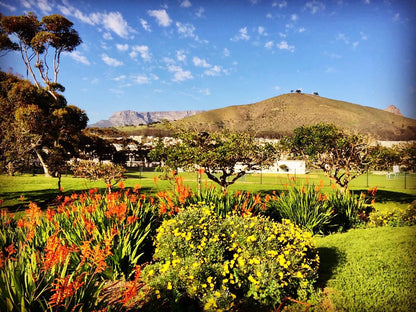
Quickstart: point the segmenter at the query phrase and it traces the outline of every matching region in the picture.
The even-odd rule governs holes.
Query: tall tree
[[[348,188],[348,183],[353,179],[365,172],[369,159],[369,143],[367,137],[357,134],[348,133],[332,124],[317,123],[319,124],[308,126],[302,126],[295,129],[293,137],[286,137],[281,141],[294,156],[299,156],[305,159],[310,166],[320,169],[344,191]]]
[[[175,170],[179,168],[196,170],[195,169],[202,168],[209,179],[219,184],[225,192],[227,187],[235,182],[249,171],[258,169],[271,164],[277,155],[275,148],[272,144],[267,143],[263,144],[258,141],[248,133],[243,133],[217,132],[209,134],[205,132],[198,133],[185,131],[178,134],[174,142],[166,145],[160,140],[156,147],[149,153],[149,157],[157,161],[161,161],[165,166]]]
[[[66,101],[61,95],[57,95],[57,100],[44,89],[36,87],[27,80],[23,80],[11,74],[0,72],[0,149],[3,162],[11,169],[25,160],[30,153],[36,155],[43,167],[46,176],[50,176],[60,172],[64,161],[76,154],[80,133],[86,127],[88,119],[85,112],[74,106],[66,105]]]
[[[16,151],[17,146],[8,151],[9,165],[13,154],[16,161],[21,158],[21,154],[28,150],[36,154],[47,176],[52,175],[51,171],[58,172],[63,160],[67,158],[80,131],[85,128],[88,119],[84,112],[74,106],[68,106],[65,99],[59,92],[63,92],[64,88],[58,81],[58,75],[60,68],[60,60],[62,52],[71,52],[82,42],[71,21],[62,16],[57,14],[45,16],[39,21],[34,13],[30,12],[19,16],[0,16],[0,51],[18,50],[27,69],[27,74],[34,81],[34,86],[28,81],[2,73],[2,83],[1,109],[6,115],[7,122],[1,121],[7,131],[7,135],[1,135],[3,149],[9,145],[13,145],[13,139],[22,138],[20,152]],[[51,79],[50,68],[53,73]]]
[[[73,29],[73,23],[61,15],[56,14],[43,17],[40,22],[34,13],[30,13],[18,16],[0,16],[0,32],[2,40],[0,42],[0,49],[4,51],[12,50],[16,50],[20,51],[22,59],[36,86],[42,88],[40,81],[43,81],[45,87],[56,99],[56,93],[53,91],[64,91],[63,86],[58,83],[58,75],[60,68],[60,63],[61,53],[65,51],[69,53],[82,43],[77,31]],[[49,75],[49,70],[52,66],[53,72],[53,79]],[[15,37],[18,42],[12,42]],[[51,49],[53,53],[49,53]]]

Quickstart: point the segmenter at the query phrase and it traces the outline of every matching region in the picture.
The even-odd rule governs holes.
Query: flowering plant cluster
[[[208,311],[217,311],[230,309],[245,304],[263,305],[273,307],[279,303],[287,296],[297,297],[300,292],[307,292],[316,278],[319,259],[310,233],[303,231],[288,220],[278,223],[271,221],[267,218],[248,215],[242,216],[232,213],[222,217],[214,212],[214,206],[201,203],[185,209],[173,218],[164,221],[158,230],[155,242],[156,247],[154,257],[155,263],[145,266],[142,277],[151,290],[155,299],[168,300],[171,305],[180,304],[185,300],[191,301]]]
[[[400,209],[398,208],[392,211],[381,211],[377,210],[371,213],[370,212],[368,225],[372,227],[384,226],[387,225],[391,226],[395,226],[416,225],[416,200],[411,203],[404,209]]]
[[[106,305],[99,294],[108,280],[128,280],[138,275],[139,269],[137,265],[143,262],[143,253],[151,254],[151,229],[156,227],[156,220],[151,200],[139,192],[139,185],[132,191],[121,184],[119,191],[101,195],[94,188],[88,192],[60,198],[60,202],[55,209],[48,209],[43,213],[35,203],[30,204],[23,217],[16,221],[12,215],[3,211],[0,217],[0,311],[67,311],[94,310]],[[132,287],[137,287],[136,283],[127,283],[120,294],[119,305],[129,302]]]

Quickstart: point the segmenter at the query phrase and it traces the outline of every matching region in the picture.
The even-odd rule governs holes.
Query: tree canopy
[[[164,144],[160,139],[156,147],[148,154],[153,160],[162,162],[164,166],[174,170],[178,168],[195,170],[202,169],[209,179],[219,184],[224,191],[250,170],[254,170],[267,165],[271,164],[276,156],[276,148],[271,144],[267,143],[263,144],[258,141],[248,133],[232,133],[227,131],[210,133],[204,132],[199,133],[182,131],[176,136],[175,141],[170,144]]]
[[[283,145],[295,156],[299,156],[306,160],[310,166],[323,170],[327,176],[344,190],[348,188],[348,183],[353,179],[365,172],[367,168],[369,160],[369,145],[368,138],[362,135],[349,133],[331,124],[317,123],[319,124],[308,126],[302,126],[295,129],[293,137],[285,137],[282,141]]]
[[[60,58],[62,52],[70,52],[83,42],[76,31],[73,28],[73,23],[61,15],[56,14],[45,16],[39,21],[37,17],[33,12],[30,12],[19,16],[4,16],[0,15],[0,50],[4,52],[12,50],[16,50],[20,52],[24,63],[34,82],[37,87],[42,87],[40,81],[43,81],[44,87],[54,95],[54,91],[64,91],[63,86],[58,83],[58,75],[60,68]],[[50,77],[49,69],[53,69],[53,78]],[[49,53],[51,49],[53,53]]]
[[[55,98],[43,88],[38,88],[28,81],[11,74],[0,72],[0,147],[2,163],[9,168],[9,173],[13,173],[14,168],[18,168],[23,165],[31,155],[35,155],[43,166],[45,175],[52,175],[63,167],[63,161],[77,154],[81,130],[86,127],[88,118],[84,111],[75,106],[67,105],[65,98],[59,94]]]

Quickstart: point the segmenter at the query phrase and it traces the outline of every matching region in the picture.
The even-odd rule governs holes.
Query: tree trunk
[[[40,152],[35,148],[36,149],[34,149],[37,156],[42,166],[44,171],[45,177],[52,177],[52,175],[50,173],[48,165],[47,165],[43,159],[43,158]]]

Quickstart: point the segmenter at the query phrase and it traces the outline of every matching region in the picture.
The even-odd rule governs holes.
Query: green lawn
[[[415,311],[416,303],[416,226],[406,227],[385,227],[366,229],[355,229],[345,233],[332,235],[316,239],[321,259],[320,276],[320,286],[324,288],[325,299],[316,309],[339,311]]]

